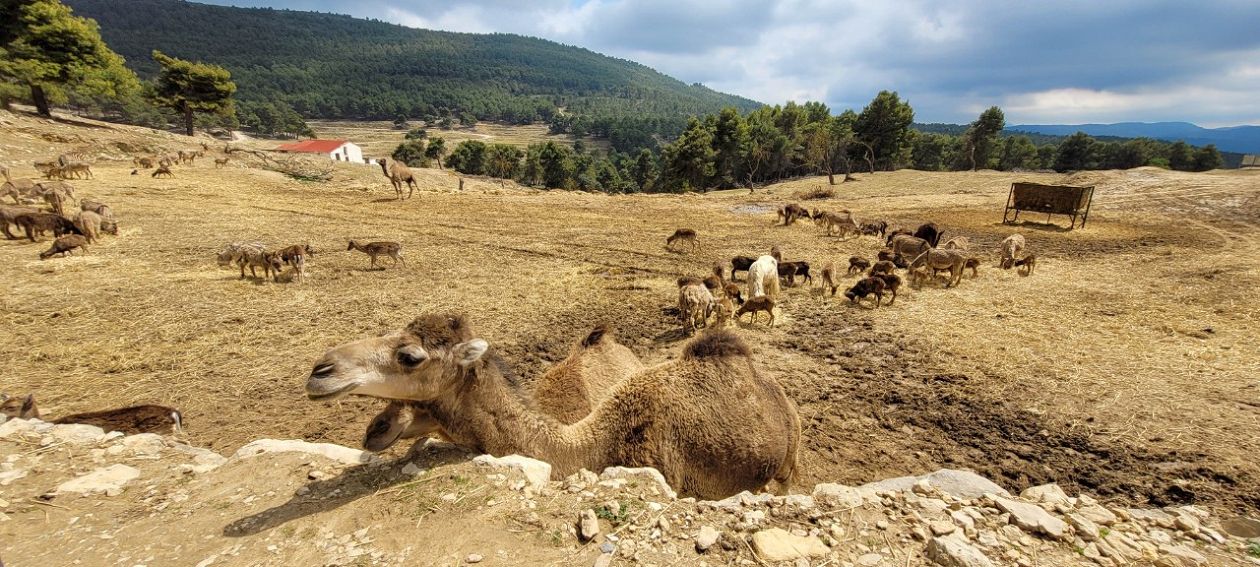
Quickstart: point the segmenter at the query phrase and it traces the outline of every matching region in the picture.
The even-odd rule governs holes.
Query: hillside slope
[[[144,77],[157,72],[150,55],[154,48],[178,57],[208,61],[228,67],[239,86],[238,96],[245,101],[285,101],[306,117],[391,119],[397,116],[420,117],[448,110],[487,119],[525,122],[549,119],[560,108],[576,114],[676,118],[693,113],[714,112],[727,105],[748,109],[758,106],[756,102],[679,81],[640,64],[541,39],[504,34],[471,34],[423,30],[345,16],[297,11],[224,7],[172,0],[68,0],[77,13],[99,21],[105,41]]]
[[[1008,127],[1007,131],[1024,132],[1061,136],[1067,136],[1079,131],[1094,136],[1106,136],[1124,138],[1134,138],[1143,137],[1169,141],[1182,141],[1195,146],[1214,144],[1222,151],[1245,153],[1260,153],[1260,126],[1239,126],[1219,128],[1204,128],[1194,124],[1183,122],[1163,122],[1151,123],[1127,122],[1110,124],[1044,125],[1016,125]]]

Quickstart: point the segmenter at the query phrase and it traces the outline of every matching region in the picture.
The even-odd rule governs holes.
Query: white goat
[[[778,263],[773,256],[766,255],[760,257],[750,266],[747,278],[748,286],[748,297],[751,298],[766,295],[773,297],[779,293],[780,287],[778,272]]]

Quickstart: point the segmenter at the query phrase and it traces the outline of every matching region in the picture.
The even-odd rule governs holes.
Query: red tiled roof
[[[304,141],[281,145],[276,149],[280,151],[310,153],[331,153],[349,141],[345,140],[321,140],[313,139]]]

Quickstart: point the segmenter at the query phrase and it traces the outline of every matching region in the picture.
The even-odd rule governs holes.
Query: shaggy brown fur
[[[845,296],[853,303],[857,303],[861,299],[872,295],[876,296],[875,307],[880,305],[885,287],[885,283],[883,279],[879,277],[868,277],[858,281],[855,285],[845,292]]]
[[[872,267],[870,271],[870,275],[875,275],[883,273],[890,274],[895,271],[896,265],[892,261],[881,260]]]
[[[1014,261],[1013,265],[1020,268],[1020,275],[1027,276],[1032,274],[1036,264],[1036,254],[1031,254],[1023,258]]]
[[[133,165],[137,167],[146,169],[153,168],[155,164],[154,158],[145,156],[146,157],[137,157],[133,158]]]
[[[401,243],[389,241],[383,241],[360,244],[354,240],[349,240],[347,251],[353,250],[357,250],[369,255],[371,260],[371,265],[373,268],[377,267],[377,256],[386,256],[390,258],[393,266],[401,262],[405,267],[406,263],[401,254]]]
[[[409,168],[404,163],[394,160],[386,158],[381,158],[377,160],[384,174],[390,181],[394,189],[399,200],[403,199],[402,187],[405,183],[408,188],[407,198],[410,198],[418,186],[413,174]]]
[[[867,260],[858,256],[852,256],[849,260],[849,266],[847,271],[848,275],[851,275],[862,272],[870,268],[871,263]]]
[[[737,321],[741,319],[742,315],[751,313],[750,323],[755,323],[759,312],[766,312],[769,317],[769,326],[774,327],[775,316],[773,310],[776,304],[773,298],[764,295],[751,298],[744,302],[735,313],[735,318]]]
[[[56,424],[84,424],[98,426],[107,432],[118,431],[130,435],[145,433],[171,434],[182,432],[183,420],[181,412],[174,408],[157,405],[141,405],[130,407],[69,415],[52,421]]]
[[[18,238],[10,231],[9,224],[17,225],[16,219],[19,215],[41,213],[38,209],[26,207],[8,206],[0,205],[0,230],[2,230],[6,238],[11,240]]]
[[[882,250],[877,253],[877,261],[887,261],[892,262],[896,255],[890,250]]]
[[[1001,257],[1000,266],[1003,270],[1013,268],[1015,260],[1024,248],[1026,244],[1025,238],[1019,234],[1014,234],[1005,238],[1001,243]]]
[[[737,271],[747,271],[756,260],[756,258],[748,256],[736,256],[731,259],[731,277],[732,281],[737,280]]]
[[[55,237],[67,234],[77,234],[78,230],[71,221],[57,214],[39,212],[37,213],[27,213],[16,216],[14,221],[17,226],[24,230],[26,237],[32,242],[36,242],[35,235],[41,235],[47,231],[52,231]]]
[[[906,229],[896,229],[891,232],[886,234],[886,245],[891,247],[893,241],[897,236],[902,235],[913,236],[913,232]]]
[[[81,235],[74,234],[57,237],[50,248],[39,254],[41,260],[47,259],[55,255],[60,255],[64,256],[76,248],[86,251],[87,238]]]
[[[944,232],[934,223],[929,222],[922,225],[915,231],[914,236],[922,239],[926,241],[933,247],[937,247]]]
[[[813,282],[809,263],[804,261],[796,261],[792,262],[780,262],[777,267],[779,277],[787,279],[789,286],[794,286],[796,276],[801,276],[804,282],[811,286]]]
[[[887,221],[876,221],[872,222],[862,223],[859,229],[860,234],[884,237],[887,231],[888,225]]]
[[[709,318],[712,314],[716,304],[713,296],[707,287],[697,282],[679,286],[678,307],[679,313],[684,325],[684,330],[692,334],[700,327],[706,326]]]
[[[726,283],[723,287],[723,292],[725,297],[734,300],[738,305],[742,305],[744,302],[741,289],[737,284],[731,283]]]
[[[897,296],[898,290],[903,280],[898,276],[892,273],[881,273],[873,276],[880,279],[885,283],[884,287],[885,291],[891,291],[892,296],[888,304],[889,306],[893,305]]]
[[[687,347],[682,358],[636,373],[623,381],[584,419],[568,426],[531,409],[516,396],[506,374],[511,371],[485,341],[475,338],[451,346],[421,349],[427,338],[403,331],[347,343],[330,350],[316,364],[306,386],[311,399],[328,399],[353,394],[426,402],[435,420],[450,436],[498,456],[518,454],[551,462],[553,478],[563,478],[581,469],[602,470],[610,466],[653,466],[683,495],[715,500],[746,490],[758,490],[774,479],[785,492],[796,472],[801,423],[795,407],[775,380],[759,373],[741,342],[727,331],[711,331]],[[423,316],[412,327],[429,328],[431,316]],[[459,334],[472,335],[465,325]]]
[[[932,248],[931,244],[927,241],[921,238],[912,236],[898,235],[893,238],[891,245],[895,256],[901,256],[913,262]]]
[[[666,245],[667,248],[672,248],[675,242],[683,242],[688,243],[693,251],[699,244],[698,237],[695,230],[687,228],[680,228],[667,238]]]

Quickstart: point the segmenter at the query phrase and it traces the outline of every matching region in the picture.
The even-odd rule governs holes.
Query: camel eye
[[[412,347],[403,347],[397,351],[396,356],[397,360],[402,366],[410,368],[417,366],[424,362],[428,358],[426,353],[420,349]]]

